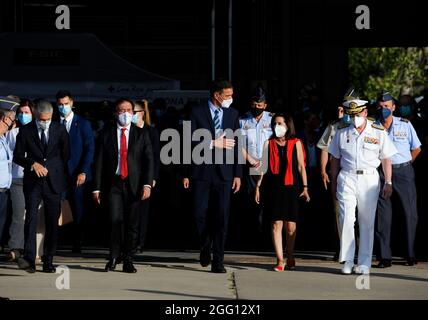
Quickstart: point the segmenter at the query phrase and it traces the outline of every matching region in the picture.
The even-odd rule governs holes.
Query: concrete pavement
[[[246,253],[228,252],[225,257],[226,274],[214,274],[199,265],[199,253],[194,251],[186,252],[149,251],[137,257],[135,264],[138,270],[137,274],[122,273],[120,264],[115,272],[104,273],[107,253],[105,250],[84,250],[83,257],[75,257],[65,251],[60,251],[54,262],[56,266],[63,265],[69,267],[69,289],[67,289],[66,273],[50,274],[39,272],[30,274],[18,269],[15,263],[0,262],[0,297],[15,299],[79,300],[83,299],[180,300],[256,299],[283,300],[317,299],[340,300],[344,299],[357,300],[373,299],[386,300],[395,299],[424,300],[428,299],[428,262],[421,262],[413,267],[404,266],[399,260],[389,269],[371,269],[370,278],[360,278],[356,275],[345,276],[339,273],[341,265],[328,258],[332,256],[327,253],[296,253],[296,271],[271,272],[275,260],[274,255],[267,253]],[[41,271],[41,264],[36,268]]]

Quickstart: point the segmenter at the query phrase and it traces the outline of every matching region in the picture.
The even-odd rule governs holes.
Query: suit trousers
[[[230,206],[230,197],[232,185],[232,181],[209,181],[195,180],[193,184],[194,197],[193,206],[197,229],[200,241],[200,248],[203,250],[212,249],[213,253],[213,265],[219,265],[223,264],[224,256],[224,249],[227,232]]]
[[[414,245],[418,220],[417,205],[417,198],[415,182],[415,175],[414,170],[411,164],[409,165],[392,169],[393,192],[400,198],[404,213],[406,225],[406,229],[407,257],[415,258]],[[376,232],[376,237],[379,243],[380,259],[392,259],[392,256],[390,244],[391,235],[392,211],[391,199],[384,199],[380,196],[378,203],[377,223]],[[382,170],[380,173],[381,183],[384,183],[384,178]]]
[[[122,252],[125,258],[129,256],[132,257],[135,253],[138,245],[139,227],[139,212],[138,208],[141,204],[140,195],[134,196],[131,191],[128,178],[123,180],[117,175],[114,179],[108,198],[110,211],[111,234],[110,241],[110,258],[118,258]]]
[[[12,219],[9,231],[10,237],[8,244],[10,249],[24,249],[24,233],[25,211],[25,199],[23,191],[23,179],[13,179],[10,191],[11,195],[12,209]]]
[[[358,208],[359,240],[358,261],[358,265],[363,265],[371,268],[374,237],[374,228],[377,204],[380,188],[379,175],[377,170],[373,169],[370,173],[358,174],[341,170],[337,180],[337,198],[340,206],[339,223],[339,227],[341,232],[339,261],[353,262],[355,253],[355,237],[354,226],[356,219],[356,208]]]
[[[50,184],[46,178],[38,178],[40,179],[24,182],[24,190],[26,213],[25,217],[24,232],[25,241],[24,248],[24,258],[31,263],[34,263],[36,258],[36,246],[37,221],[40,203],[43,199],[44,206],[45,234],[43,249],[44,255],[48,260],[52,258],[56,251],[57,243],[58,220],[61,212],[61,194],[54,192]]]

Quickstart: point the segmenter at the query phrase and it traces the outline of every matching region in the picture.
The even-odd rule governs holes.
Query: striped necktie
[[[215,113],[214,116],[213,120],[214,122],[214,126],[216,131],[220,129],[221,129],[221,127],[219,113],[220,112],[217,108],[214,113]]]

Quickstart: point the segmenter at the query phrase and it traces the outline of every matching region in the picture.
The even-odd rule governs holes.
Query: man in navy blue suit
[[[233,90],[232,84],[227,81],[215,81],[210,90],[210,98],[207,104],[193,108],[191,112],[191,125],[192,137],[195,130],[206,129],[211,133],[211,139],[200,142],[192,142],[192,149],[198,145],[205,144],[204,159],[210,160],[197,165],[193,158],[190,171],[184,174],[191,178],[194,195],[193,208],[200,241],[200,262],[203,267],[208,266],[212,262],[211,271],[215,273],[226,273],[223,263],[224,257],[224,248],[228,224],[231,191],[238,192],[241,184],[242,169],[238,161],[238,148],[234,137],[226,136],[223,130],[230,129],[235,132],[240,129],[238,111],[229,108],[232,102]],[[232,152],[233,158],[233,163],[226,162],[227,152]],[[184,178],[184,188],[189,188],[189,179]],[[213,255],[211,260],[211,246]]]
[[[45,218],[45,232],[43,264],[43,271],[49,273],[55,273],[55,268],[52,263],[53,257],[56,251],[58,221],[61,209],[61,193],[65,191],[67,186],[66,175],[66,167],[69,156],[69,139],[65,127],[56,122],[51,121],[54,107],[47,101],[41,100],[36,103],[36,120],[20,128],[17,138],[13,159],[15,163],[24,168],[23,190],[24,190],[26,212],[24,230],[25,239],[24,250],[24,257],[20,257],[17,262],[20,268],[31,273],[35,273],[37,219],[39,206],[43,199],[44,204]]]
[[[66,128],[69,135],[70,145],[70,158],[68,162],[67,169],[69,184],[66,197],[69,200],[73,215],[73,253],[81,253],[82,233],[82,220],[84,213],[84,193],[85,187],[92,179],[91,165],[94,157],[95,143],[92,129],[89,121],[78,115],[73,112],[73,99],[69,91],[62,90],[57,92],[56,97],[59,112],[61,117],[60,121]]]

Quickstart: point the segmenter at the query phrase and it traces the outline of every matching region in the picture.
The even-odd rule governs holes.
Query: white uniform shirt
[[[263,111],[261,119],[257,122],[253,115],[249,112],[242,117],[239,121],[243,136],[245,136],[246,146],[246,150],[250,155],[252,157],[256,159],[262,159],[264,143],[272,136],[272,132],[271,125],[272,116],[270,112]]]
[[[6,140],[8,144],[11,151],[13,152],[15,148],[16,142],[16,138],[19,132],[19,127],[16,127],[9,131],[6,135]],[[22,179],[24,176],[24,168],[20,166],[15,163],[12,163],[12,178],[15,179]]]
[[[368,120],[365,128],[360,135],[352,124],[346,127],[342,128],[340,126],[329,147],[328,152],[337,159],[340,159],[340,168],[346,170],[354,170],[375,169],[380,165],[381,159],[391,158],[397,151],[394,145],[388,136],[387,132],[383,129],[372,127],[373,121]]]

